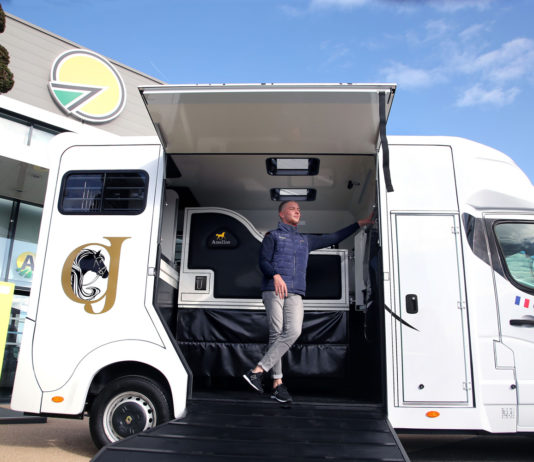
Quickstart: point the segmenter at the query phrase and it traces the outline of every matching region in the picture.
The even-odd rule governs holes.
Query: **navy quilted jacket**
[[[280,222],[277,229],[271,231],[266,234],[261,246],[259,263],[263,274],[262,291],[274,291],[273,275],[280,274],[286,284],[289,293],[305,295],[306,287],[306,272],[309,252],[338,243],[358,230],[360,226],[356,223],[334,233],[317,235],[298,234],[297,227]]]

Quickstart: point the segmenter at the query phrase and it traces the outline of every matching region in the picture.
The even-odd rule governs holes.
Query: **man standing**
[[[281,402],[290,402],[292,398],[282,382],[282,357],[301,334],[304,312],[302,298],[306,290],[306,272],[309,252],[338,243],[355,232],[360,228],[373,222],[371,216],[331,234],[315,235],[306,235],[298,233],[297,226],[300,220],[300,207],[296,201],[285,201],[280,204],[279,209],[280,222],[277,229],[269,232],[265,236],[261,246],[259,263],[263,274],[262,297],[266,311],[269,327],[269,339],[268,350],[255,368],[246,372],[242,377],[256,390],[263,393],[263,374],[270,370],[273,383],[271,398]]]

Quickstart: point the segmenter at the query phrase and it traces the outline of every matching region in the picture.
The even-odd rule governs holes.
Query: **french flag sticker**
[[[523,306],[525,308],[529,308],[530,306],[530,299],[519,297],[521,296],[516,296],[515,299],[515,305],[519,306]]]

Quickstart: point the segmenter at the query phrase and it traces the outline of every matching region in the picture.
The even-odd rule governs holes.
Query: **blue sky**
[[[534,80],[534,2],[529,0],[155,0],[142,2],[135,0],[0,0],[6,11],[90,49],[169,83],[344,82],[395,82],[399,84],[388,126],[389,134],[438,135],[462,136],[489,145],[506,153],[534,180],[534,158],[531,154],[530,138],[533,126]]]

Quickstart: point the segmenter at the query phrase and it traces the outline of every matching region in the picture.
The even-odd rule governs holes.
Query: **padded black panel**
[[[261,298],[261,290],[262,274],[258,264],[260,243],[241,222],[230,216],[219,213],[194,213],[191,218],[188,264],[188,269],[210,269],[214,271],[214,298]],[[310,255],[307,273],[307,290],[306,299],[337,300],[342,297],[341,270],[341,258],[337,255]],[[226,234],[227,244],[217,245],[217,235]]]
[[[195,376],[212,377],[239,377],[246,368],[256,364],[266,351],[268,334],[265,310],[190,309],[180,309],[178,317],[178,341],[180,348]],[[283,360],[288,375],[293,377],[304,376],[343,377],[346,370],[346,360],[348,353],[348,312],[334,311],[305,311],[302,334]]]
[[[243,224],[234,218],[224,214],[212,213],[198,213],[192,215],[190,228],[188,265],[189,269],[210,269],[214,271],[214,298],[261,298],[262,274],[258,264],[260,242],[254,238]],[[236,246],[209,247],[208,243],[222,232],[231,233],[237,242]]]
[[[176,324],[178,307],[177,306],[177,298],[178,290],[162,279],[158,278],[155,288],[155,303],[160,313],[163,320],[174,335],[176,332]]]
[[[306,294],[304,299],[338,300],[342,297],[341,260],[340,256],[336,255],[315,255],[309,254],[308,265],[306,277]]]
[[[266,345],[256,343],[224,344],[209,342],[179,342],[180,348],[187,360],[189,366],[195,377],[240,377],[244,371],[256,364],[265,352]],[[284,376],[291,377],[305,377],[340,378],[346,375],[346,360],[348,352],[348,345],[322,345],[319,349],[318,345],[303,345],[295,344],[282,359]]]
[[[268,330],[265,310],[204,309],[192,308],[190,309],[178,309],[178,341],[187,341],[243,343],[266,343],[268,336]],[[347,343],[347,327],[348,311],[305,311],[302,333],[297,342],[301,344],[332,344]]]

